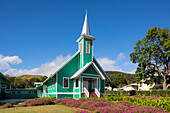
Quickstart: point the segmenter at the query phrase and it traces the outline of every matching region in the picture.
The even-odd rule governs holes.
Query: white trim
[[[82,75],[87,75],[96,76],[100,76],[95,74],[90,74],[82,73]]]
[[[98,62],[95,58],[96,57],[93,57],[96,62],[99,66],[107,78],[109,82],[110,81],[112,81],[110,79],[105,72]]]
[[[101,76],[103,80],[104,79],[105,80],[106,79],[102,73],[98,68],[94,62],[93,63],[93,64]]]
[[[93,62],[90,62],[88,63],[83,67],[73,74],[70,79],[72,79],[80,76],[92,63]]]
[[[85,38],[95,40],[96,38],[91,35],[83,34],[82,34],[77,41],[78,42],[83,38]]]
[[[50,94],[56,94],[56,92],[50,92],[52,93],[47,93]]]
[[[77,51],[73,56],[60,66],[55,73],[48,77],[43,83],[45,83],[45,82],[56,74],[57,74],[57,72],[61,70],[64,66],[76,56],[80,51]]]
[[[86,41],[86,54],[90,54],[90,49],[91,51],[90,46],[90,41]],[[87,48],[89,48],[89,52],[88,53]],[[89,42],[89,47],[88,45]]]
[[[81,81],[81,77],[77,80],[79,80],[79,91],[78,95],[79,93],[79,99],[81,95],[81,83],[80,85]]]
[[[84,37],[83,39],[83,52],[82,57],[83,55],[82,62],[82,67],[84,67]]]
[[[58,72],[56,75],[56,91],[57,94],[58,87]],[[58,97],[58,96],[56,93],[56,97],[57,99]]]
[[[69,89],[69,77],[63,77],[63,88],[68,89]],[[64,79],[67,78],[68,80],[68,87],[64,87]]]
[[[90,77],[86,76],[82,76],[80,77],[89,78],[99,78],[97,77]]]

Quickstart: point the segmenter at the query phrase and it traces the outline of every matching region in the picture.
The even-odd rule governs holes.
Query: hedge
[[[119,95],[130,96],[134,95],[147,96],[162,97],[170,97],[170,90],[158,90],[144,91],[134,91],[136,90],[128,91],[113,91],[107,90],[106,93],[106,95]]]

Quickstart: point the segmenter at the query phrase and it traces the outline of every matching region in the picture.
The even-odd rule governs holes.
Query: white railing
[[[43,91],[46,97],[50,97],[50,96],[44,89]]]
[[[87,97],[89,97],[89,92],[84,86],[84,92]]]
[[[95,94],[98,96],[96,97],[100,97],[100,93],[96,87],[95,90]]]

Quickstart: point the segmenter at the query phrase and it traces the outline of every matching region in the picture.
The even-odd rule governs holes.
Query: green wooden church
[[[109,77],[106,74],[100,65],[94,57],[93,54],[93,49],[95,37],[92,36],[90,32],[87,16],[87,13],[86,13],[83,27],[81,35],[77,40],[78,44],[78,51],[67,61],[53,74],[49,77],[42,83],[35,83],[36,85],[38,97],[42,97],[49,96],[59,98],[69,97],[79,99],[79,98],[88,97],[99,97],[105,93],[105,81],[110,81]]]

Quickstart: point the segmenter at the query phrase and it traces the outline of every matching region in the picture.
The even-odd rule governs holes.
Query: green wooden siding
[[[74,94],[74,98],[77,99],[81,98],[80,97],[80,95],[78,94]]]
[[[56,75],[54,76],[48,80],[45,84],[47,85],[47,93],[51,93],[56,92]],[[54,82],[53,83],[53,81],[54,81]],[[55,87],[54,88],[54,86],[55,86]]]
[[[65,65],[58,73],[58,92],[73,92],[74,83],[73,85],[73,79],[69,79],[69,88],[63,88],[63,77],[69,77],[70,78],[78,69],[78,64],[79,54],[77,54],[74,58]]]
[[[69,97],[73,98],[73,94],[58,94],[58,99],[65,98],[69,98]]]
[[[90,74],[94,74],[98,75],[98,74],[92,65],[88,67],[83,73]]]
[[[105,80],[101,80],[101,85],[100,83],[101,87],[100,85],[101,89],[100,87],[100,93],[105,93]]]
[[[80,70],[83,66],[83,43],[84,45],[83,40],[85,39],[81,39],[79,43],[79,51],[80,49],[80,43],[82,43],[81,53],[79,59],[79,68]]]
[[[10,93],[6,93],[6,97],[8,98],[15,99],[26,99],[33,98],[37,98],[37,93],[35,93],[33,92],[38,90],[36,89],[12,89],[11,88]],[[13,91],[17,92],[15,93],[17,94],[12,94]],[[31,91],[31,94],[28,94],[28,91]],[[22,93],[18,94],[18,92],[19,91]],[[25,91],[25,94],[23,94],[23,91]]]

